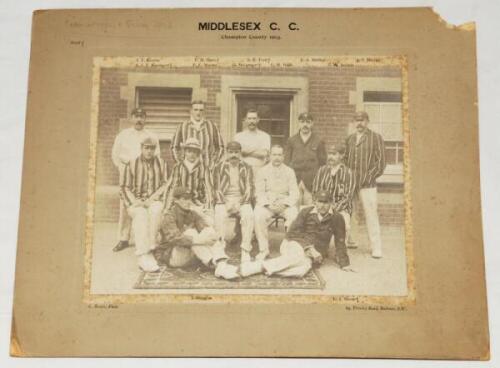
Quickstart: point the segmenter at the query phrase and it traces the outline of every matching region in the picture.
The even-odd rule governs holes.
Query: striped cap
[[[325,190],[320,190],[315,193],[315,199],[316,201],[325,202],[329,202],[331,201],[331,197],[329,192]]]
[[[312,121],[314,120],[313,116],[309,113],[307,112],[303,112],[298,116],[298,120],[301,121]]]
[[[181,143],[182,148],[187,149],[185,148],[190,148],[194,149],[201,150],[201,146],[198,140],[199,139],[197,139],[193,137],[189,137],[191,138],[187,138],[185,142],[182,145]]]
[[[327,153],[337,153],[344,154],[346,150],[346,147],[343,145],[332,145],[327,148]]]
[[[156,147],[156,143],[152,138],[148,136],[141,141],[141,145],[144,146],[152,146]]]
[[[367,112],[363,111],[359,111],[354,114],[354,120],[358,121],[367,120],[367,121],[369,120],[369,116],[368,116]]]
[[[145,110],[141,108],[134,108],[131,113],[131,116],[146,117],[146,115],[147,115]]]
[[[226,147],[228,151],[229,150],[236,151],[241,151],[242,149],[241,144],[239,142],[235,141],[231,141],[229,142],[228,142]]]

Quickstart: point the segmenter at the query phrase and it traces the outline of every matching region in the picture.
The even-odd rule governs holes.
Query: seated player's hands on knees
[[[266,206],[268,210],[269,210],[274,214],[276,214],[276,209],[277,211],[276,205],[272,204]]]
[[[226,205],[226,209],[229,215],[234,215],[239,213],[239,207],[237,203],[227,203]]]
[[[275,202],[268,207],[271,212],[273,212],[273,214],[278,215],[282,213],[286,207],[282,204],[278,202]]]
[[[277,205],[277,212],[278,214],[283,212],[287,207],[287,205],[283,203],[281,203]]]

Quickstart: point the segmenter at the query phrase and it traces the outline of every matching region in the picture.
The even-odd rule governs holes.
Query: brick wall
[[[114,140],[119,131],[119,118],[126,118],[127,112],[127,101],[120,99],[120,86],[126,85],[128,80],[126,73],[111,68],[101,70],[99,98],[98,133],[97,136],[97,156],[96,169],[97,185],[108,184],[117,184],[118,180],[118,172],[111,160],[111,151]]]
[[[225,74],[261,76],[302,76],[307,78],[309,83],[309,111],[315,118],[315,128],[322,131],[322,136],[327,144],[338,144],[345,139],[349,122],[356,106],[349,104],[349,91],[356,90],[356,77],[400,77],[399,69],[392,67],[344,66],[340,67],[319,67],[288,69],[235,69],[213,68],[200,71],[201,88],[207,88],[207,100],[205,106],[205,116],[217,124],[221,121],[221,111],[216,102],[217,93],[221,92],[221,76]],[[120,118],[126,118],[127,110],[127,101],[120,98],[120,87],[128,85],[128,72],[144,72],[155,73],[155,71],[147,70],[106,68],[101,71],[101,81],[98,124],[97,177],[97,186],[116,186],[118,182],[118,173],[111,161],[111,149],[114,139],[118,132]],[[381,194],[381,223],[398,224],[403,223],[402,187],[394,187]],[[96,220],[116,221],[117,211],[116,197],[110,195],[110,189],[96,192]],[[173,164],[168,142],[161,142],[162,155],[170,168]],[[385,204],[383,198],[388,195],[396,196],[400,198],[396,203]],[[186,73],[197,73],[191,68],[178,68],[173,71],[177,74]]]

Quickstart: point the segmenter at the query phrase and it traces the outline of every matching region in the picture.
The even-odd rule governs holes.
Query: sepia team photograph
[[[87,269],[89,297],[138,295],[155,297],[161,295],[295,295],[315,297],[341,296],[345,297],[386,298],[387,302],[411,299],[414,292],[410,215],[408,169],[405,64],[403,57],[294,57],[205,57],[179,58],[111,57],[94,59],[94,66],[89,207],[87,219]]]

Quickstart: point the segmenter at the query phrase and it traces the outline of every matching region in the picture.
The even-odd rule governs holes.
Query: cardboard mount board
[[[489,360],[489,344],[480,203],[475,32],[474,25],[450,26],[429,8],[399,9],[211,9],[97,10],[55,10],[34,12],[11,349],[13,357],[52,356],[182,356],[351,357]],[[160,149],[170,171],[175,163],[171,153],[176,124],[189,117],[191,100],[203,100],[206,117],[215,122],[225,143],[245,126],[243,111],[254,105],[261,116],[260,128],[271,131],[273,143],[283,144],[301,128],[296,116],[307,110],[314,116],[314,128],[327,145],[339,145],[356,130],[351,117],[359,109],[368,112],[371,128],[384,138],[385,169],[377,180],[378,211],[384,255],[380,262],[369,257],[367,229],[371,226],[358,202],[351,231],[365,247],[347,252],[357,272],[349,276],[328,258],[318,269],[321,280],[304,288],[260,278],[248,279],[246,287],[214,288],[198,272],[180,288],[134,287],[140,278],[132,248],[116,254],[112,252],[119,212],[118,173],[111,160],[113,142],[119,132],[130,127],[130,113],[138,106],[149,111],[145,125],[158,136]],[[281,228],[277,225],[271,235],[278,253]],[[172,277],[169,286],[177,284],[167,269],[157,283]]]

